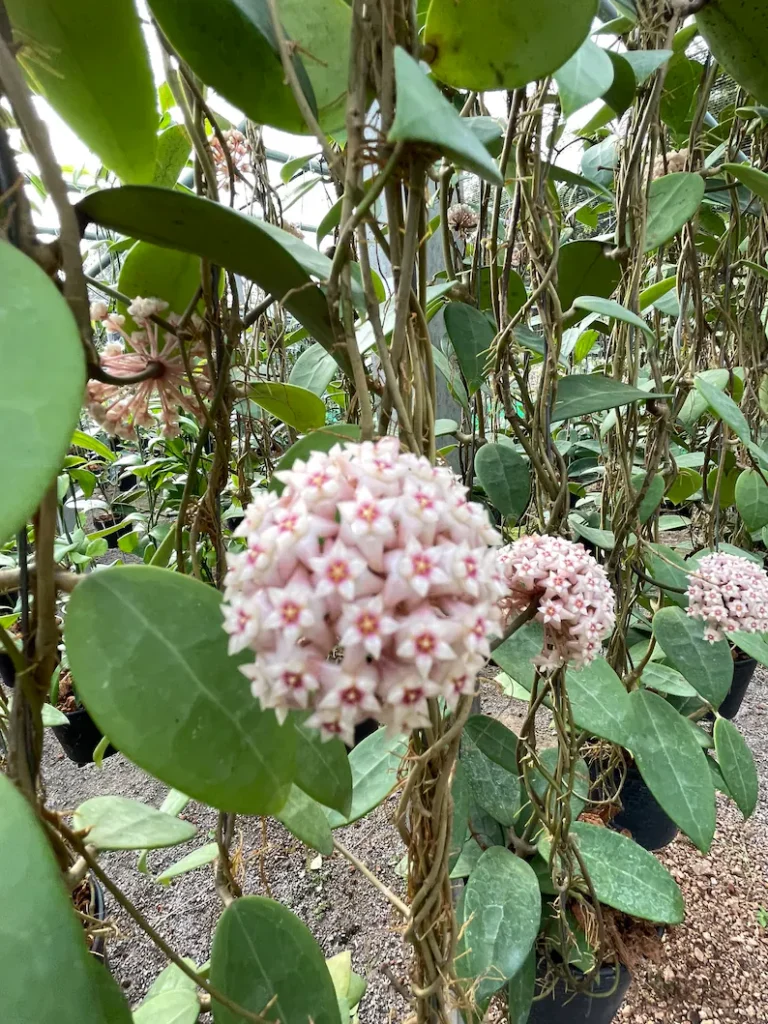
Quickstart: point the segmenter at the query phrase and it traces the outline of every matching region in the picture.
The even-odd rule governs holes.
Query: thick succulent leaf
[[[485,369],[496,332],[488,318],[476,308],[460,302],[450,302],[445,306],[444,315],[446,331],[456,354],[457,359],[471,396],[481,387],[487,375]]]
[[[738,728],[731,722],[719,716],[715,723],[713,735],[720,770],[729,792],[745,818],[750,817],[754,811],[757,803],[759,783],[754,758]]]
[[[292,92],[286,82],[267,0],[220,0],[214,5],[205,0],[150,0],[149,5],[161,28],[176,51],[200,78],[252,120],[293,133],[309,133]],[[297,54],[293,56],[293,64],[305,97],[316,116],[318,105],[304,64]]]
[[[554,73],[560,97],[562,112],[567,117],[605,94],[612,85],[614,78],[613,64],[607,52],[595,43],[591,38],[587,37],[573,56]]]
[[[425,31],[425,44],[436,49],[431,64],[434,74],[442,81],[457,88],[481,91],[518,88],[557,70],[574,54],[588,34],[597,8],[597,0],[540,0],[534,5],[522,0],[431,0]]]
[[[0,240],[0,280],[5,281],[2,324],[0,331],[0,365],[2,369],[2,386],[0,390],[0,436],[6,440],[0,449],[0,477],[3,493],[0,503],[0,544],[19,529],[36,508],[61,467],[78,420],[85,384],[85,360],[77,326],[66,302],[53,282],[37,264],[9,243]]]
[[[768,47],[768,7],[760,0],[711,0],[696,15],[696,24],[715,58],[735,81],[755,97],[759,103],[768,104],[768,67],[765,60],[765,54]]]
[[[519,520],[528,506],[531,495],[531,475],[529,465],[518,452],[507,445],[487,443],[475,455],[475,472],[491,504],[503,515],[515,521]]]
[[[638,401],[645,401],[654,396],[648,392],[625,384],[601,374],[583,374],[573,373],[559,381],[557,396],[551,419],[553,423],[586,415],[590,413],[623,406]]]
[[[103,733],[128,757],[146,771],[195,798],[220,809],[247,814],[273,814],[281,809],[288,795],[295,768],[295,732],[292,720],[279,727],[272,711],[263,711],[238,668],[248,657],[227,655],[227,638],[221,626],[221,596],[217,591],[190,577],[149,566],[129,566],[91,574],[76,588],[69,602],[64,639],[78,694]]]
[[[731,685],[733,674],[733,663],[727,641],[721,640],[711,644],[704,639],[704,626],[701,620],[692,619],[680,608],[662,608],[653,616],[653,633],[671,665],[678,670],[703,698],[716,708],[722,703]]]
[[[397,785],[399,770],[407,749],[407,740],[401,735],[390,736],[385,728],[381,728],[356,746],[348,757],[352,775],[352,795],[351,808],[346,818],[333,809],[327,813],[331,828],[336,828],[356,821],[384,801]]]
[[[292,785],[287,801],[276,817],[290,832],[307,845],[326,855],[333,853],[333,843],[331,831],[325,811],[323,807],[295,785]]]
[[[634,733],[631,745],[631,750],[644,781],[661,807],[703,853],[709,850],[715,831],[715,793],[707,767],[704,753],[690,733],[688,723],[665,699],[642,688],[629,695],[634,708]]]
[[[395,69],[397,93],[396,116],[389,134],[389,141],[419,142],[434,146],[458,165],[472,171],[493,184],[502,185],[503,179],[495,162],[486,149],[435,85],[422,71],[417,62],[401,47],[395,49]]]
[[[74,825],[77,830],[88,830],[87,843],[104,850],[131,849],[155,849],[184,843],[194,837],[196,830],[194,825],[135,800],[118,796],[101,796],[92,798],[79,805],[74,814]]]
[[[5,5],[15,32],[23,44],[20,57],[36,87],[73,131],[105,165],[126,183],[147,183],[153,180],[156,159],[158,114],[154,84],[140,20],[133,0],[110,0],[108,27],[104,23],[104,7],[101,0],[9,0]],[[108,30],[108,74],[98,55],[104,51],[106,26]]]

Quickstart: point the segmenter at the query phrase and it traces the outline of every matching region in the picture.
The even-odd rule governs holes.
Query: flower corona
[[[351,743],[355,724],[372,717],[397,731],[429,726],[428,699],[441,696],[454,709],[461,695],[473,693],[476,674],[490,655],[489,637],[499,631],[502,586],[493,549],[501,541],[482,507],[467,500],[465,488],[449,468],[432,466],[426,458],[400,452],[399,440],[388,436],[376,442],[336,445],[329,453],[317,452],[275,475],[285,487],[281,495],[261,491],[247,509],[236,534],[246,542],[243,552],[231,555],[225,590],[224,619],[231,654],[250,648],[257,657],[240,669],[251,681],[253,695],[283,718],[290,709],[312,709],[310,723],[326,737],[339,736]]]

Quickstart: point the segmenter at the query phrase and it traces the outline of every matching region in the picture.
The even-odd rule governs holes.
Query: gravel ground
[[[756,757],[762,785],[759,805],[753,819],[745,825],[736,810],[722,801],[719,807],[718,831],[710,857],[702,857],[686,839],[678,839],[661,856],[685,890],[687,922],[664,936],[664,959],[637,969],[632,989],[616,1020],[621,1024],[768,1024],[768,929],[759,925],[760,910],[768,905],[768,672],[757,672],[737,720]],[[394,915],[384,897],[339,855],[319,860],[278,824],[270,820],[264,840],[259,819],[239,819],[236,847],[245,892],[273,896],[297,913],[311,929],[327,957],[349,948],[354,969],[368,979],[368,989],[360,1008],[360,1024],[385,1024],[406,1019],[408,1007],[396,989],[406,977],[408,956]],[[136,853],[114,853],[102,858],[108,873],[177,951],[201,964],[207,960],[220,905],[210,869],[201,869],[177,879],[167,889],[136,871]],[[56,808],[72,808],[89,797],[101,794],[124,795],[159,806],[167,789],[118,755],[106,760],[101,769],[91,765],[80,768],[65,759],[53,737],[47,737],[44,770],[49,802]],[[108,946],[110,966],[132,1005],[138,1004],[165,960],[109,896],[106,905],[115,933]],[[365,819],[336,833],[338,839],[396,892],[402,894],[403,883],[394,871],[404,851],[392,823],[392,800]],[[182,815],[198,827],[197,838],[185,846],[150,854],[149,867],[154,875],[198,845],[211,841],[215,815],[193,801]],[[524,706],[497,693],[491,684],[483,684],[482,709],[519,729]],[[540,725],[542,742],[547,742],[547,721]]]

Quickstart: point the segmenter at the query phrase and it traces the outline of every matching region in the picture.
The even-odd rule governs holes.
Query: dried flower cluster
[[[713,643],[731,631],[760,632],[768,631],[768,577],[761,567],[748,559],[724,553],[713,553],[701,559],[695,576],[691,577],[687,592],[689,602],[688,615],[705,623],[705,639]]]
[[[460,239],[464,240],[477,228],[479,221],[478,215],[467,204],[459,203],[451,206],[448,211],[448,226]]]
[[[668,174],[681,172],[685,170],[689,152],[687,148],[686,148],[666,154],[666,163],[664,154],[661,154],[656,158],[653,166],[652,177],[656,179]]]
[[[599,654],[602,640],[615,625],[614,596],[604,570],[582,545],[559,537],[541,536],[525,536],[497,553],[502,573],[509,589],[501,604],[508,622],[535,604],[535,619],[544,625],[544,647],[534,663],[542,670],[553,670],[569,662],[579,668],[589,663]]]
[[[250,144],[242,132],[234,128],[221,132],[229,150],[233,167],[242,174],[252,170]],[[225,154],[218,137],[214,135],[210,140],[211,149],[219,187],[228,190],[230,185],[229,171]]]
[[[86,402],[89,413],[107,432],[124,438],[135,437],[136,427],[154,427],[156,420],[149,406],[159,403],[158,417],[165,436],[176,436],[179,431],[179,407],[197,417],[202,412],[194,394],[181,389],[186,385],[186,372],[177,337],[166,333],[161,344],[159,327],[148,318],[165,310],[167,304],[158,299],[137,297],[128,308],[128,313],[142,329],[129,335],[124,329],[125,317],[109,313],[105,302],[96,302],[91,305],[91,319],[103,322],[107,331],[121,335],[123,341],[109,340],[100,354],[100,366],[114,377],[131,377],[144,372],[151,363],[156,364],[157,374],[137,384],[121,385],[89,380],[86,392]],[[210,392],[210,382],[202,369],[195,382],[201,395]],[[200,354],[192,350],[191,356]]]
[[[246,540],[246,550],[231,557],[225,588],[224,620],[231,654],[249,648],[256,653],[255,661],[242,667],[262,705],[274,708],[281,717],[290,709],[313,708],[309,723],[327,737],[338,735],[351,743],[355,724],[373,717],[397,731],[429,726],[428,699],[441,696],[452,709],[461,695],[473,692],[476,674],[490,653],[488,637],[497,631],[501,616],[498,604],[503,588],[492,549],[500,541],[482,506],[468,501],[465,488],[448,468],[432,466],[426,458],[400,452],[398,440],[389,436],[375,443],[337,445],[328,453],[319,452],[276,475],[286,486],[281,496],[262,492],[250,506],[237,533]]]

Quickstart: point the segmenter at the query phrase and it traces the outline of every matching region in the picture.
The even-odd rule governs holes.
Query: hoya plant
[[[430,0],[222,0],[218,3],[0,1],[0,467],[1,825],[4,869],[0,986],[5,1017],[16,1022],[261,1022],[343,1024],[365,1014],[364,983],[346,952],[327,961],[307,925],[281,903],[245,889],[234,846],[239,816],[273,818],[315,852],[347,858],[389,902],[410,951],[407,996],[417,1024],[482,1019],[495,995],[514,1024],[616,1011],[628,985],[626,942],[684,920],[682,893],[629,815],[631,782],[704,853],[714,837],[717,788],[749,816],[758,798],[754,762],[729,707],[740,664],[768,663],[766,297],[767,25],[761,0]],[[148,853],[196,838],[181,813],[191,799],[216,811],[215,833],[147,883],[169,884],[186,871],[213,871],[220,907],[207,964],[195,964],[123,891],[100,854],[135,849],[138,872],[150,872]],[[170,789],[160,809],[102,791],[60,812],[46,803],[46,727],[63,740],[79,729],[78,763],[118,753]],[[162,953],[168,964],[133,1007],[101,961],[93,916],[102,891]],[[405,844],[403,892],[391,891],[336,834],[390,798],[391,833]],[[528,704],[519,733],[477,710],[481,677]],[[51,141],[52,110],[93,154],[92,166],[74,167]],[[276,180],[274,131],[300,137]],[[305,202],[322,211],[317,224],[296,224]],[[546,718],[552,743],[542,746],[536,730]]]

